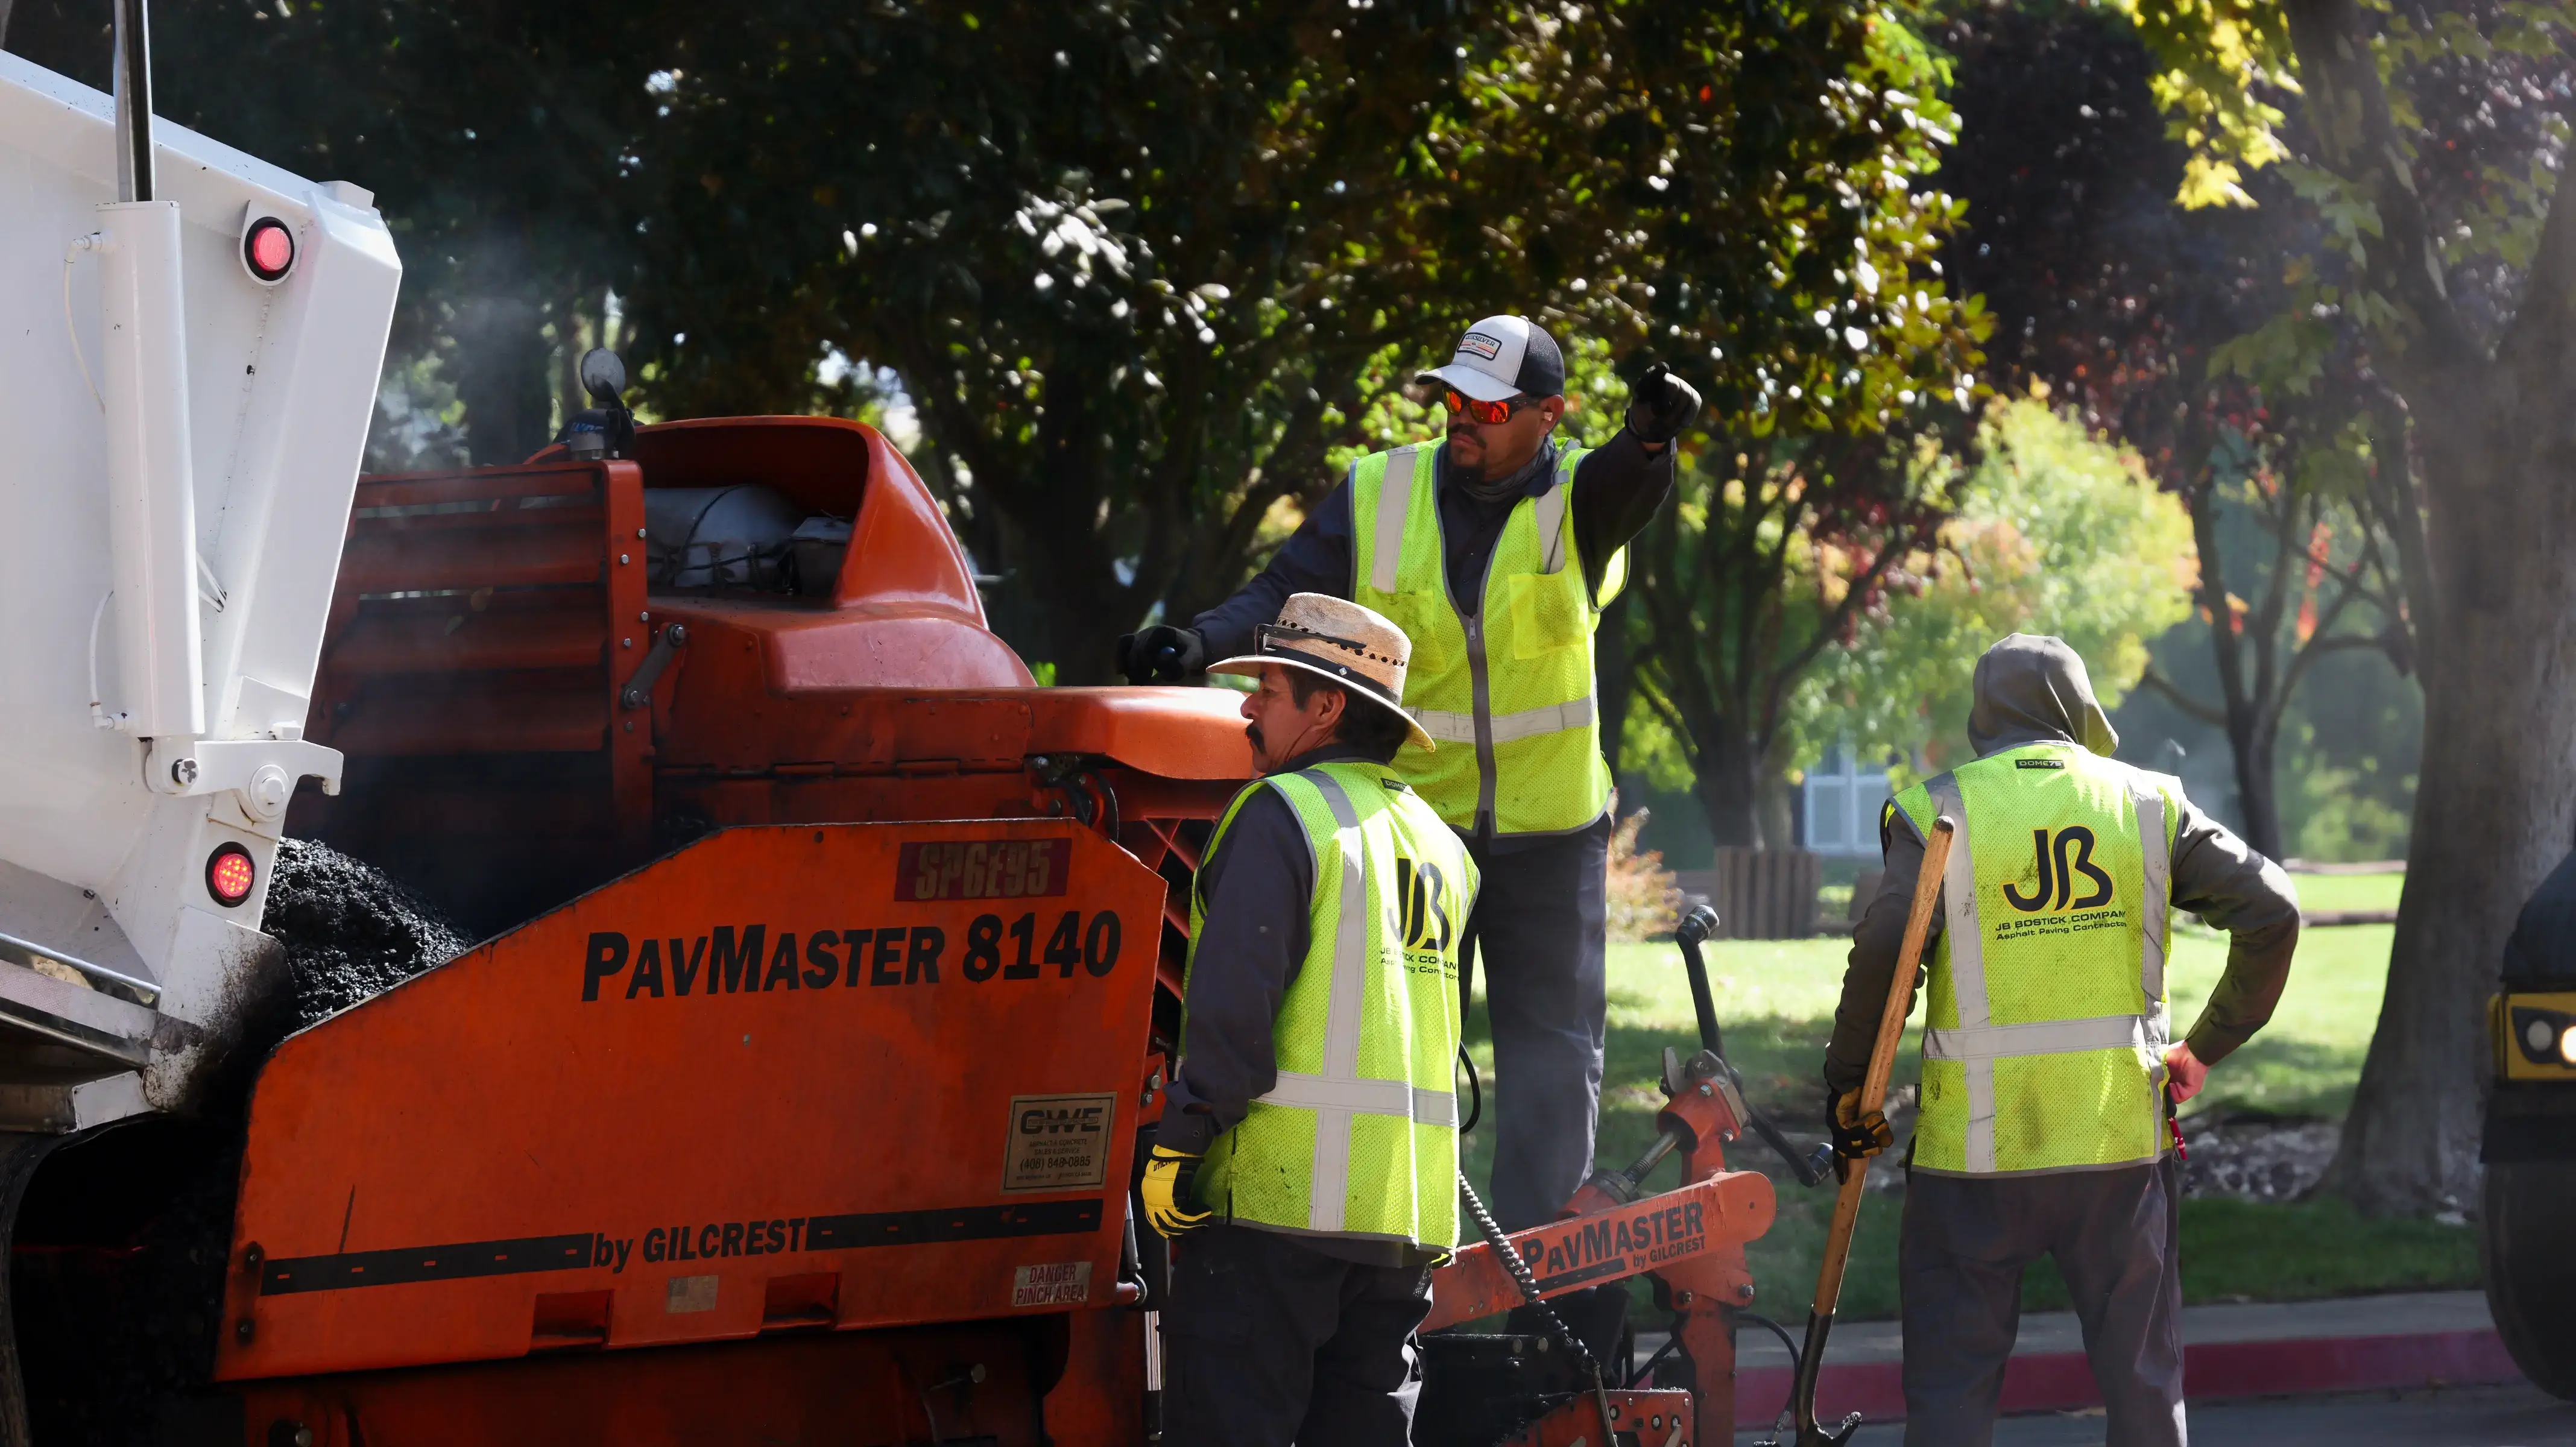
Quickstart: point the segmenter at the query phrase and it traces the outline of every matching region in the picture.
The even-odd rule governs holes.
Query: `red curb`
[[[2522,1378],[2496,1333],[2490,1329],[2440,1333],[2206,1343],[2185,1346],[2185,1375],[2189,1399],[2509,1383]],[[2102,1402],[2086,1358],[2081,1353],[2046,1353],[2013,1357],[2006,1369],[2001,1408],[2005,1414],[2093,1407]],[[1830,1423],[1855,1410],[1874,1423],[1904,1419],[1900,1363],[1878,1362],[1825,1369],[1818,1387],[1818,1416]],[[1736,1381],[1736,1427],[1769,1427],[1793,1384],[1786,1366],[1743,1370]]]

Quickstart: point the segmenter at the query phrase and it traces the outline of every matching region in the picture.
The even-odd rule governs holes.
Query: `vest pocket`
[[[1583,603],[1581,573],[1570,564],[1567,569],[1556,574],[1513,574],[1505,579],[1512,627],[1512,652],[1517,659],[1535,659],[1584,642],[1590,633],[1589,611]]]

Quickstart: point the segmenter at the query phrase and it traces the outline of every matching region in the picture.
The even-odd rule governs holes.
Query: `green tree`
[[[1914,767],[1933,773],[1967,760],[1966,735],[1974,662],[1995,640],[2015,631],[2062,636],[2083,658],[2106,709],[2115,707],[2148,666],[2148,643],[2188,615],[2195,583],[2190,520],[2180,499],[2160,489],[2136,454],[2088,434],[2081,422],[2033,397],[1993,403],[1984,414],[1972,461],[1941,457],[1926,465],[1959,473],[1957,514],[1941,525],[1936,543],[1901,562],[1875,605],[1857,621],[1851,645],[1826,652],[1793,709],[1797,760],[1809,763],[1840,738],[1867,752],[1902,751]]]
[[[1713,836],[1720,844],[1784,843],[1785,810],[1763,819],[1764,780],[1782,777],[1789,705],[1802,678],[1877,594],[1889,569],[1929,541],[1948,505],[1939,479],[1914,465],[1914,437],[1970,415],[1983,308],[1949,296],[1936,252],[1960,218],[1956,202],[1927,183],[1956,124],[1941,97],[1942,65],[1896,13],[1762,7],[1721,17],[1733,28],[1683,55],[1715,61],[1713,82],[1694,93],[1709,119],[1680,127],[1673,212],[1646,235],[1663,253],[1652,268],[1632,263],[1607,302],[1658,324],[1645,337],[1700,381],[1710,400],[1705,434],[1680,469],[1680,504],[1638,541],[1627,647],[1637,691],[1683,751]],[[1839,597],[1799,587],[1800,570],[1820,547],[1855,558]]]
[[[2223,730],[2232,751],[2246,840],[2276,859],[2287,853],[2275,755],[2299,686],[2319,663],[2338,652],[2374,648],[2400,661],[2412,659],[2395,559],[2371,499],[2383,483],[2412,494],[2411,484],[2381,476],[2404,468],[2402,433],[2394,453],[2374,447],[2357,421],[2320,439],[2295,424],[2277,427],[2277,409],[2248,405],[2233,417],[2185,490],[2200,576],[2196,601],[2208,634],[2217,699],[2211,702],[2152,669],[2143,680],[2192,718]]]
[[[634,305],[656,319],[639,351],[651,395],[668,411],[729,411],[797,398],[824,346],[894,367],[919,409],[954,516],[982,562],[1008,574],[1017,642],[1078,680],[1107,679],[1110,641],[1160,606],[1178,614],[1216,600],[1241,579],[1272,504],[1328,488],[1327,451],[1360,440],[1366,383],[1501,293],[1473,207],[1446,201],[1470,28],[1447,3],[1030,3],[974,7],[782,6],[797,22],[705,36],[672,84],[661,221],[645,242],[654,260]],[[728,280],[697,285],[711,257],[744,258]]]
[[[2369,342],[2374,366],[2400,401],[2422,486],[2422,555],[2401,560],[2425,690],[2424,759],[2387,997],[2329,1183],[2368,1210],[2424,1212],[2461,1207],[2475,1184],[2486,997],[2519,905],[2576,835],[2576,764],[2560,741],[2576,724],[2576,681],[2557,662],[2576,646],[2576,576],[2560,563],[2576,533],[2568,508],[2562,401],[2576,381],[2576,206],[2555,183],[2569,128],[2550,98],[2569,80],[2570,7],[2548,3],[2362,5],[2358,0],[2132,1],[2129,7],[2167,69],[2160,86],[2206,185],[2188,199],[2241,199],[2226,184],[2257,164],[2276,163],[2324,221],[2296,307],[2349,319]]]

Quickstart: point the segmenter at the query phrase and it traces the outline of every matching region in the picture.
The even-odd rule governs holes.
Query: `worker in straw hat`
[[[1120,664],[1134,683],[1185,681],[1204,659],[1237,652],[1295,591],[1351,598],[1394,619],[1414,644],[1403,704],[1437,742],[1403,749],[1393,767],[1464,840],[1491,887],[1467,926],[1462,973],[1484,972],[1497,1079],[1492,1208],[1507,1231],[1550,1222],[1591,1173],[1606,1024],[1605,956],[1611,781],[1602,753],[1596,684],[1593,633],[1625,577],[1624,550],[1672,492],[1674,444],[1699,411],[1698,393],[1657,365],[1632,384],[1622,429],[1596,449],[1557,438],[1569,404],[1564,353],[1531,317],[1498,314],[1467,327],[1445,363],[1415,380],[1446,412],[1443,439],[1363,456],[1246,588],[1185,626],[1160,625],[1120,640]],[[1627,1295],[1614,1285],[1581,1306],[1559,1302],[1603,1351],[1615,1338]]]
[[[1241,707],[1261,777],[1240,792],[1219,822],[1194,881],[1181,1050],[1142,1187],[1149,1221],[1176,1244],[1165,1314],[1164,1441],[1178,1447],[1314,1445],[1404,1447],[1421,1376],[1412,1340],[1430,1305],[1429,1267],[1457,1243],[1458,1108],[1451,1077],[1459,1042],[1458,937],[1476,897],[1477,871],[1460,839],[1388,765],[1400,746],[1432,744],[1401,708],[1411,644],[1390,620],[1347,600],[1301,592],[1255,632],[1250,651],[1210,668],[1259,680]]]

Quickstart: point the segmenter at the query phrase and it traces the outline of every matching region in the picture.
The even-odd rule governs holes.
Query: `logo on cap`
[[[1468,332],[1458,346],[1459,355],[1473,354],[1485,360],[1494,360],[1499,354],[1502,345],[1499,340],[1479,332]]]

